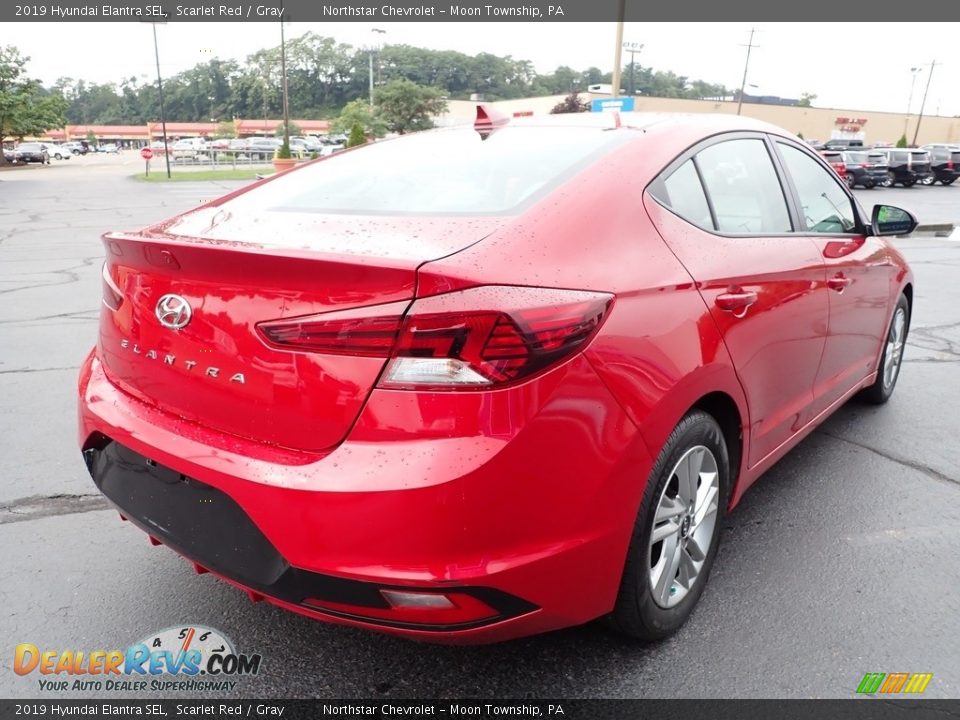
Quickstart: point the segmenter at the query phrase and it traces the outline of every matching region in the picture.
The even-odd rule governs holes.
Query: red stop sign
[[[154,154],[152,149],[148,147],[143,147],[140,152],[141,156],[146,160],[150,160]]]

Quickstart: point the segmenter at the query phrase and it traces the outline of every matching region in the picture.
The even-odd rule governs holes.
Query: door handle
[[[742,317],[745,313],[748,307],[757,301],[759,295],[754,291],[747,291],[740,289],[717,295],[714,302],[721,310],[733,312],[736,317]]]
[[[852,279],[844,276],[841,273],[827,280],[827,287],[840,293],[852,283]]]

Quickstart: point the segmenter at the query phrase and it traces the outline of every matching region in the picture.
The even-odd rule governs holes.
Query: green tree
[[[375,97],[379,111],[390,130],[402,134],[407,132],[428,129],[434,126],[432,118],[446,111],[447,103],[440,89],[432,87],[424,87],[405,79],[391,81],[379,89]]]
[[[817,96],[816,94],[806,93],[801,93],[801,96],[797,104],[800,107],[811,107],[814,100],[816,100]]]
[[[568,95],[549,112],[553,114],[578,113],[590,111],[590,106],[586,101],[582,100],[577,92],[573,92]]]
[[[24,68],[29,58],[22,56],[17,48],[12,46],[0,46],[0,140],[6,137],[22,138],[26,136],[39,135],[52,128],[63,127],[65,123],[64,114],[67,104],[61,93],[44,90],[38,81],[27,78],[24,74]],[[3,153],[0,151],[0,164],[4,163]]]
[[[233,121],[225,120],[218,123],[213,135],[215,139],[236,138],[237,134],[235,123]]]
[[[368,100],[358,99],[346,104],[339,115],[332,123],[332,131],[336,133],[346,133],[351,132],[354,125],[359,124],[365,133],[369,133],[377,137],[383,137],[386,133],[386,124],[377,112],[369,106]]]
[[[349,148],[365,144],[367,141],[362,125],[357,121],[352,127],[345,147]]]
[[[896,143],[896,148],[904,148],[908,147],[908,142],[905,134],[904,133]]]
[[[291,121],[289,124],[289,135],[290,137],[302,135],[302,130],[299,125]],[[284,125],[281,121],[275,128],[275,137],[282,138],[284,134]]]

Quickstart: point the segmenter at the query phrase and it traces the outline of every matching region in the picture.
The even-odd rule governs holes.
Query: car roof
[[[616,116],[619,115],[619,126],[624,128],[645,129],[655,126],[669,126],[698,127],[709,133],[728,131],[745,131],[768,132],[792,137],[792,134],[780,127],[773,124],[747,117],[724,113],[699,113],[615,112],[589,112],[509,118],[505,127],[578,127],[604,129],[608,130],[617,126]]]

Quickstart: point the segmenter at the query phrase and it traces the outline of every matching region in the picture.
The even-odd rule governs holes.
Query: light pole
[[[171,179],[171,172],[165,120],[165,115],[162,80],[159,57],[158,46],[157,32],[156,28],[157,22],[152,22],[153,35],[157,73],[160,113],[163,141],[163,150],[166,166],[167,179]]]
[[[630,66],[629,87],[629,96],[635,96],[635,63],[634,56],[643,49],[644,45],[645,44],[633,42],[625,42],[621,45],[631,56]]]
[[[372,109],[374,106],[374,74],[373,59],[374,53],[379,51],[379,47],[376,40],[369,46],[368,58],[369,64],[369,104]],[[386,34],[385,30],[377,28],[371,28],[371,33],[376,33],[381,35]]]
[[[616,38],[614,66],[612,76],[611,97],[620,97],[620,83],[622,70],[621,66],[622,60],[623,36],[625,13],[625,0],[619,0],[618,9],[618,19],[616,31]]]
[[[289,148],[289,115],[288,92],[288,86],[286,65],[284,21],[281,17],[280,23],[281,37],[281,60],[282,82],[283,128],[283,141],[284,147]]]
[[[906,114],[904,132],[904,137],[905,137],[908,129],[910,112],[912,107],[912,100],[914,92],[917,75],[922,71],[922,67],[910,67],[911,79],[911,83],[907,109]]]

